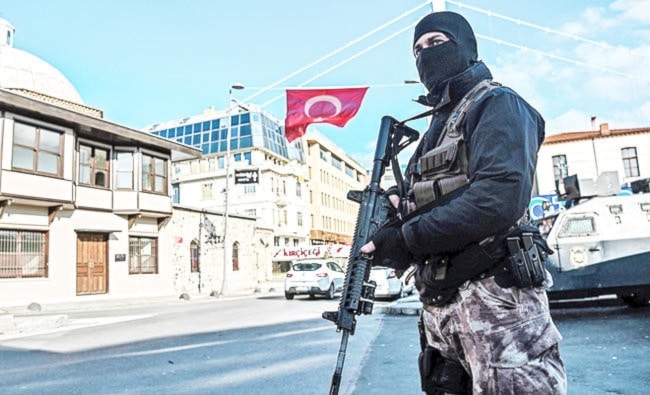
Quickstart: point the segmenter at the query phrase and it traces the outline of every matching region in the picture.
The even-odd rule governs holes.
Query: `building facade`
[[[255,219],[260,228],[271,229],[273,236],[272,246],[296,246],[309,244],[309,207],[307,199],[306,168],[301,140],[288,145],[279,121],[255,105],[239,105],[224,111],[206,110],[203,114],[160,123],[147,128],[148,132],[161,137],[189,144],[202,150],[203,155],[199,158],[175,162],[172,180],[175,202],[187,206],[219,211]],[[220,236],[229,237],[227,227],[217,229]]]
[[[576,199],[598,195],[630,194],[642,191],[648,192],[650,179],[650,128],[610,129],[608,123],[603,123],[597,128],[594,123],[591,131],[570,132],[547,136],[539,151],[534,190],[528,212],[532,220],[537,221],[552,215],[574,203]]]
[[[272,238],[271,230],[258,227],[255,218],[235,215],[230,215],[227,224],[232,234],[230,238],[224,239],[219,230],[224,228],[224,217],[223,213],[174,205],[174,211],[168,226],[170,234],[171,255],[170,260],[174,269],[173,277],[176,292],[195,294],[219,295],[237,291],[255,290],[261,282],[272,280],[271,253],[270,245]],[[227,265],[223,266],[224,256]]]
[[[310,237],[313,244],[322,244],[333,243],[350,245],[355,231],[359,204],[347,199],[347,193],[351,190],[362,190],[366,187],[368,179],[366,169],[360,164],[349,156],[340,148],[312,127],[302,138],[305,142],[309,179],[309,201],[311,210],[310,215],[311,226]]]
[[[556,193],[556,181],[561,182],[566,176],[575,175],[586,185],[589,180],[597,180],[600,175],[606,172],[614,172],[617,176],[621,186],[630,186],[633,182],[650,177],[650,128],[610,129],[608,123],[603,123],[597,130],[565,133],[548,136],[539,150],[536,178],[538,194],[543,195]]]
[[[270,270],[265,271],[262,263],[270,261],[271,232],[258,226],[254,217],[232,215],[227,217],[221,212],[173,205],[172,163],[199,158],[203,152],[188,145],[104,120],[102,111],[85,105],[77,91],[60,72],[38,57],[13,47],[14,27],[0,18],[0,36],[7,38],[0,45],[0,305],[96,298],[131,297],[203,292],[216,293],[254,288],[260,281],[269,280]],[[219,239],[215,228],[225,226],[238,235],[228,240]]]
[[[344,263],[352,241],[359,205],[346,199],[350,189],[363,190],[367,178],[365,169],[312,126],[306,135],[290,144],[286,140],[281,122],[255,105],[239,103],[234,107],[221,111],[210,109],[199,115],[158,123],[145,129],[152,134],[191,145],[202,150],[202,157],[175,162],[172,180],[175,202],[186,206],[219,211],[256,219],[258,228],[269,229],[273,235],[271,244],[273,272],[287,271],[290,260],[312,257],[336,257]],[[235,234],[230,228],[217,228],[219,236],[228,238],[228,232]],[[328,248],[311,248],[330,243]]]
[[[174,289],[171,262],[160,259],[170,254],[166,224],[172,216],[171,188],[170,179],[172,158],[200,156],[197,150],[30,97],[0,89],[0,139],[1,143],[0,202],[0,299],[4,301],[26,298],[30,300],[62,298],[89,295],[129,296],[135,294],[173,293]]]

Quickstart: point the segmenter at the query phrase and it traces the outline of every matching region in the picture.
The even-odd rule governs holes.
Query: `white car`
[[[319,259],[292,262],[292,267],[287,273],[285,279],[285,297],[289,300],[293,299],[295,295],[309,295],[312,299],[317,295],[324,295],[328,299],[333,299],[335,295],[343,290],[345,274],[342,268],[334,261]]]
[[[375,298],[385,298],[396,299],[404,297],[413,293],[415,288],[413,280],[405,282],[410,276],[408,275],[410,270],[403,274],[401,278],[398,278],[395,270],[391,268],[379,266],[372,267],[369,280],[376,281]]]

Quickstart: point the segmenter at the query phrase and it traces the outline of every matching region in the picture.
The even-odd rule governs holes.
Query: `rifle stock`
[[[381,121],[369,184],[363,191],[349,191],[347,197],[360,204],[353,241],[347,266],[343,290],[337,311],[327,312],[322,313],[323,318],[335,322],[338,331],[343,331],[337,361],[330,388],[330,395],[337,395],[340,387],[342,372],[349,336],[353,335],[356,327],[356,315],[372,314],[375,284],[368,281],[372,262],[371,258],[360,253],[360,249],[389,218],[395,210],[388,198],[380,186],[381,179],[392,158],[396,157],[399,152],[411,143],[419,138],[419,133],[389,116],[384,116]]]

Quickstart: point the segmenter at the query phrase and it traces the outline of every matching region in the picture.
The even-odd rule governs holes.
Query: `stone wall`
[[[228,220],[225,275],[226,281],[224,285],[224,245],[223,240],[224,218],[221,213],[175,206],[172,217],[167,226],[173,243],[171,261],[174,268],[174,285],[177,292],[213,294],[254,291],[259,283],[270,280],[272,276],[272,267],[271,254],[272,234],[270,230],[259,228],[255,219],[241,216],[229,216]],[[192,242],[199,246],[199,272],[191,272],[191,248]],[[238,270],[233,267],[233,248],[237,246]]]

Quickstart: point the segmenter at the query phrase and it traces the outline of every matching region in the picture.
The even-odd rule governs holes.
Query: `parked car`
[[[396,299],[404,297],[413,293],[415,288],[413,280],[410,279],[409,273],[411,269],[398,278],[396,271],[391,268],[379,266],[372,267],[369,280],[376,281],[375,298],[385,298]]]
[[[309,295],[312,299],[317,295],[323,295],[328,299],[333,299],[336,293],[342,292],[344,284],[345,274],[343,270],[336,262],[322,259],[311,259],[313,260],[297,261],[293,262],[291,268],[287,273],[285,279],[285,297],[289,300],[293,299],[295,295]]]

